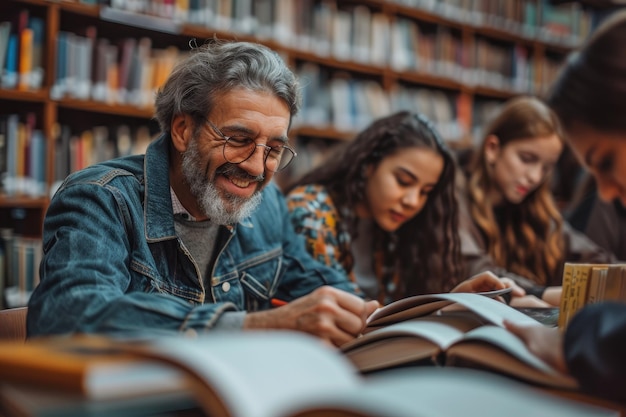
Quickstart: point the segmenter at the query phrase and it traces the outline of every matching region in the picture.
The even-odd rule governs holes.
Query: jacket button
[[[228,282],[224,282],[222,285],[222,291],[224,292],[228,292],[230,289],[230,283]]]
[[[212,277],[211,282],[211,286],[217,286],[219,283],[219,279],[216,277]]]

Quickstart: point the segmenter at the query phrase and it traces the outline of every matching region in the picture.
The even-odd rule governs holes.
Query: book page
[[[411,298],[400,300],[387,306],[388,308],[383,307],[377,310],[368,317],[367,322],[368,327],[377,327],[395,323],[417,317],[425,316],[434,312],[453,303],[453,301],[447,300],[438,300],[432,297],[420,296],[420,299],[411,297]],[[419,302],[416,306],[415,302]]]
[[[361,372],[368,372],[400,365],[405,365],[430,359],[431,364],[437,364],[437,358],[448,346],[461,339],[467,331],[483,324],[473,315],[451,314],[443,316],[427,316],[392,324],[366,334],[341,346],[341,350]]]
[[[453,368],[422,367],[416,368],[395,369],[371,375],[361,389],[350,392],[337,392],[321,397],[312,395],[296,409],[292,409],[288,416],[293,417],[364,416],[409,417],[423,416],[428,417],[455,416],[512,417],[617,417],[621,414],[614,409],[596,406],[551,395],[514,380],[497,375],[476,370]]]
[[[573,389],[579,387],[573,378],[558,371],[529,351],[523,341],[510,332],[503,328],[491,325],[486,325],[467,332],[461,339],[448,348],[446,355],[446,366],[460,366],[467,365],[496,371],[516,377],[533,383],[563,388]]]
[[[401,321],[405,319],[426,315],[443,307],[455,301],[443,300],[437,301],[440,294],[424,294],[420,295],[407,297],[393,302],[374,311],[367,319],[367,324],[375,320],[378,325]],[[498,290],[474,293],[491,298],[494,298],[511,292],[512,288],[509,287]],[[382,319],[393,315],[394,319]]]
[[[427,314],[453,303],[457,303],[479,315],[490,322],[502,327],[505,319],[521,325],[540,324],[537,320],[533,319],[501,302],[477,293],[441,293],[412,297],[394,302],[372,314],[367,327],[375,327],[405,320],[411,317],[416,317]],[[434,304],[429,307],[428,304]]]
[[[162,360],[174,364],[188,372],[197,380],[199,389],[197,399],[207,415],[231,417],[273,417],[280,414],[282,408],[295,403],[312,392],[325,393],[356,388],[363,378],[347,359],[335,349],[325,344],[319,339],[300,332],[280,331],[251,331],[213,331],[207,335],[199,336],[195,339],[173,338],[160,338],[128,348],[132,353]]]

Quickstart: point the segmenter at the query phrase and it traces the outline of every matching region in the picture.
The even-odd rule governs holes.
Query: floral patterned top
[[[348,275],[351,280],[356,283],[357,279],[351,267],[352,254],[349,250],[352,238],[346,230],[342,230],[338,227],[341,217],[326,188],[320,185],[305,185],[294,188],[287,196],[287,202],[293,226],[297,233],[305,236],[307,249],[317,261],[324,263],[343,273]],[[399,288],[398,284],[399,274],[389,270],[385,265],[385,256],[382,248],[377,248],[373,254],[373,268],[378,280],[378,301],[385,304],[401,297],[395,290]]]
[[[297,233],[305,236],[307,249],[317,261],[333,267],[346,275],[347,264],[339,259],[346,259],[346,255],[341,250],[340,242],[351,242],[351,237],[346,231],[338,233],[337,226],[339,219],[339,214],[330,196],[324,187],[317,185],[305,185],[293,189],[287,196],[287,202],[292,222]],[[350,278],[355,281],[354,273],[350,273]]]

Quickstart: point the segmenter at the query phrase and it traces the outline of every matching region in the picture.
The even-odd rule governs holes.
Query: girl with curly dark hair
[[[456,165],[452,153],[445,144],[431,122],[423,115],[402,111],[375,121],[331,157],[327,162],[300,178],[288,191],[287,199],[295,230],[305,235],[308,248],[315,258],[349,275],[369,297],[384,304],[410,295],[450,291],[481,291],[506,286],[493,275],[476,277],[460,284],[462,275],[460,260],[457,204],[454,193]]]

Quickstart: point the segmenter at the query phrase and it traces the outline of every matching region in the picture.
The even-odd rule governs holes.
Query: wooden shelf
[[[43,103],[47,101],[49,96],[49,93],[47,89],[43,89],[34,91],[22,91],[10,89],[0,89],[0,100],[9,100],[31,102],[36,102]]]
[[[445,89],[456,91],[461,91],[465,86],[469,92],[471,88],[456,80],[446,77],[440,77],[435,75],[424,73],[412,72],[406,71],[408,72],[397,72],[395,73],[400,81],[402,81]]]
[[[509,90],[503,90],[487,87],[482,86],[478,86],[473,89],[474,95],[479,95],[484,97],[501,99],[505,100],[513,97],[520,93],[513,92]]]
[[[468,26],[460,22],[450,19],[444,17],[419,8],[407,6],[399,4],[390,3],[387,7],[387,10],[392,14],[418,20],[420,21],[429,23],[435,25],[440,25],[461,31]]]
[[[353,139],[357,132],[353,132],[341,131],[336,129],[330,128],[321,128],[310,126],[302,125],[304,126],[297,127],[292,130],[292,136],[302,136],[313,137],[323,139],[332,140],[347,141]]]
[[[371,65],[363,64],[348,60],[343,61],[329,56],[323,56],[310,52],[292,49],[286,49],[290,57],[297,60],[315,63],[338,70],[365,75],[382,76],[386,70],[382,67]]]
[[[0,193],[0,207],[9,207],[32,208],[36,209],[39,208],[46,208],[50,200],[46,197],[39,197],[35,198],[27,196],[8,196]]]
[[[97,18],[100,14],[100,6],[96,5],[92,5],[84,4],[69,0],[64,1],[56,2],[61,10],[69,12],[76,14]]]
[[[56,101],[57,105],[61,108],[71,109],[96,113],[148,119],[152,118],[154,114],[154,109],[150,108],[141,108],[130,105],[113,104],[109,104],[87,100],[72,99],[68,98],[64,98]]]

